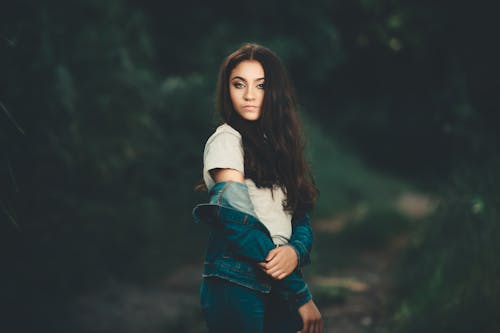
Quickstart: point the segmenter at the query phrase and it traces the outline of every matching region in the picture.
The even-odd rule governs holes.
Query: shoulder
[[[215,132],[209,137],[208,141],[210,141],[220,136],[226,137],[230,137],[233,136],[239,139],[241,139],[241,134],[235,129],[226,123],[224,123],[216,128]]]
[[[236,144],[241,145],[241,135],[236,129],[225,123],[219,126],[218,126],[214,133],[208,138],[206,144],[206,148],[214,144],[230,144],[228,145]]]
[[[209,138],[205,146],[204,155],[204,178],[208,188],[210,188],[214,181],[209,173],[209,170],[216,169],[234,169],[244,174],[244,154],[241,136],[236,130],[227,124],[224,124],[219,126],[213,134]]]

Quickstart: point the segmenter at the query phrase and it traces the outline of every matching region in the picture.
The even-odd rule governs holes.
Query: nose
[[[252,88],[252,87],[248,86],[245,90],[244,96],[243,96],[246,101],[249,101],[255,99],[254,92]]]

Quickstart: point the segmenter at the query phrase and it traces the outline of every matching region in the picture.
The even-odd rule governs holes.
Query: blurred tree
[[[325,132],[340,141],[339,145],[355,147],[366,160],[381,169],[412,179],[438,183],[455,169],[484,172],[476,166],[493,167],[491,161],[498,151],[498,78],[491,69],[498,56],[494,49],[493,11],[481,5],[425,1],[316,1],[313,6],[298,0],[260,1],[235,4],[221,1],[208,4],[199,0],[187,0],[174,5],[164,1],[64,1],[54,0],[39,2],[17,1],[5,6],[0,15],[0,149],[0,240],[6,271],[1,277],[4,299],[16,315],[13,320],[28,316],[34,322],[55,320],[46,301],[61,305],[71,295],[116,279],[152,280],[166,273],[175,263],[200,257],[200,252],[185,246],[185,238],[173,236],[185,234],[202,239],[203,232],[192,229],[190,212],[196,196],[191,187],[199,180],[203,142],[216,124],[212,114],[213,90],[219,63],[229,51],[246,41],[262,43],[279,53],[289,68],[304,110],[317,119]]]
[[[13,312],[12,321],[24,317],[33,318],[24,325],[44,325],[60,316],[47,314],[74,294],[116,279],[152,280],[171,269],[174,263],[199,254],[183,246],[183,240],[173,236],[191,228],[192,185],[198,180],[193,177],[201,162],[200,150],[210,115],[205,111],[211,104],[204,79],[198,75],[179,77],[174,75],[160,76],[154,72],[155,50],[144,25],[144,17],[139,11],[128,9],[123,1],[75,1],[71,3],[52,1],[37,4],[15,3],[9,7],[9,15],[2,22],[6,36],[2,41],[1,61],[3,81],[9,84],[2,91],[2,121],[8,113],[10,122],[2,122],[1,142],[2,148],[2,183],[12,181],[2,188],[2,206],[1,241],[5,266],[9,269],[2,277],[2,285],[8,287],[2,298]],[[19,226],[17,230],[11,223],[3,223],[5,215]],[[26,134],[20,135],[13,118]]]

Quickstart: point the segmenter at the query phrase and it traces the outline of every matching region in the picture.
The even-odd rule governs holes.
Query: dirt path
[[[198,306],[198,291],[201,273],[199,265],[180,267],[176,272],[157,285],[145,287],[126,285],[116,285],[105,290],[81,297],[75,306],[75,320],[80,332],[108,333],[112,332],[133,333],[131,332],[152,333],[166,332],[171,333],[199,333],[206,332]],[[332,276],[307,276],[314,294],[314,288],[333,286],[345,288],[347,294],[341,303],[336,302],[319,306],[324,318],[325,332],[346,333],[380,332],[386,317],[385,306],[391,287],[391,271],[400,248],[405,240],[403,238],[397,240],[387,249],[362,253],[359,262],[352,266],[341,270]]]
[[[360,254],[359,260],[352,265],[339,270],[332,276],[312,276],[312,288],[325,287],[339,287],[346,290],[341,301],[330,304],[322,305],[320,309],[324,318],[325,332],[346,333],[379,332],[383,332],[385,322],[388,316],[386,309],[387,303],[391,295],[393,283],[393,273],[399,253],[406,242],[406,236],[403,235],[390,244],[387,248],[375,251],[367,251]]]
[[[326,288],[339,288],[345,291],[338,302],[326,302],[320,309],[324,318],[325,328],[325,333],[351,333],[384,332],[390,315],[388,311],[388,303],[393,294],[394,280],[394,274],[400,257],[408,243],[411,231],[407,230],[390,239],[382,248],[372,249],[364,249],[355,254],[353,260],[330,275],[315,275],[311,276],[312,288],[320,290]],[[435,206],[435,202],[426,196],[413,193],[405,193],[394,202],[394,209],[413,222],[417,222],[431,213]],[[315,227],[316,233],[326,233],[332,235],[342,233],[348,225],[359,216],[360,212],[349,212],[327,220],[318,222]],[[360,214],[367,214],[363,210]]]
[[[198,292],[201,279],[201,265],[188,265],[178,268],[175,272],[155,285],[147,286],[138,286],[119,284],[111,285],[106,289],[82,296],[74,304],[70,321],[75,333],[111,333],[115,332],[126,333],[138,332],[145,333],[206,333],[198,302]],[[327,274],[323,274],[305,271],[306,276],[324,318],[325,333],[351,333],[384,332],[384,324],[388,317],[386,306],[393,287],[392,276],[398,257],[407,242],[408,234],[402,233],[380,248],[356,252],[354,260],[350,260],[348,264]],[[341,233],[352,218],[352,214],[345,214],[329,220],[321,221],[314,224],[315,232],[332,235]],[[398,206],[405,214],[414,218],[422,215],[424,210],[429,208],[428,202],[421,198],[409,196],[398,201]],[[341,295],[323,298],[324,290],[341,291]],[[329,251],[328,243],[323,251]]]
[[[72,332],[99,333],[116,333],[198,333],[205,332],[204,326],[198,304],[198,290],[201,279],[201,265],[188,265],[179,268],[171,275],[154,285],[142,286],[123,284],[113,284],[103,290],[84,295],[77,299],[73,307],[71,322],[71,326],[77,328]]]

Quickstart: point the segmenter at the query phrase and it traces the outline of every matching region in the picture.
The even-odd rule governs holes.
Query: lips
[[[242,108],[247,109],[253,109],[257,108],[256,106],[252,105],[243,105]]]

